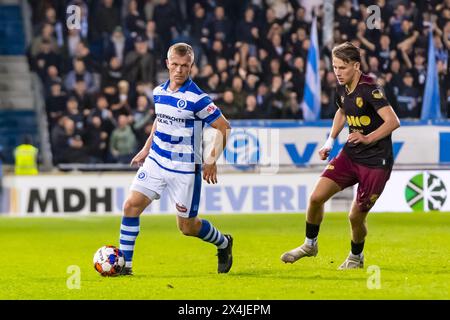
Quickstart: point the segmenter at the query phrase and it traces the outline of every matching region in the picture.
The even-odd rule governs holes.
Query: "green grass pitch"
[[[393,213],[370,214],[368,218],[369,234],[366,240],[364,269],[340,271],[336,269],[349,253],[350,237],[349,225],[346,213],[326,214],[319,236],[319,253],[317,257],[303,259],[294,264],[283,264],[279,258],[283,252],[301,244],[304,238],[304,214],[261,214],[235,215],[231,214],[204,216],[223,232],[234,235],[234,264],[229,274],[217,274],[216,247],[195,238],[182,236],[177,229],[174,216],[150,215],[141,217],[141,232],[137,240],[134,262],[134,277],[103,278],[93,269],[92,256],[100,246],[108,244],[118,245],[119,228],[121,220],[119,216],[62,217],[50,218],[0,218],[0,242],[2,246],[2,269],[0,273],[0,299],[160,299],[164,300],[203,299],[299,300],[304,299],[450,299],[450,214],[434,212],[405,214]],[[78,266],[80,271],[80,287],[70,289],[75,274],[70,272],[70,265]],[[372,283],[378,273],[380,287],[370,289],[367,283]]]

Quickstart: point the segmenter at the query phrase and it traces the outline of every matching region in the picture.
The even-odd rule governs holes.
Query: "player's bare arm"
[[[348,142],[356,144],[361,143],[366,144],[370,144],[382,139],[390,134],[396,129],[400,127],[400,122],[397,116],[393,110],[391,106],[387,106],[380,108],[377,112],[383,120],[384,122],[379,128],[367,135],[364,135],[359,132],[354,132],[348,135]]]
[[[222,115],[210,125],[217,130],[217,132],[214,141],[214,146],[211,151],[211,152],[207,157],[204,162],[203,171],[203,178],[208,184],[212,183],[213,184],[217,184],[217,169],[216,162],[222,153],[226,145],[228,136],[230,131],[231,127],[229,123],[223,115]]]
[[[334,141],[342,130],[344,128],[346,119],[345,117],[345,113],[340,107],[336,112],[336,113],[334,117],[330,135],[328,139],[321,149],[319,151],[319,155],[321,160],[326,160],[328,157],[334,143]]]
[[[152,126],[152,129],[150,134],[145,144],[141,150],[135,155],[131,161],[130,165],[133,166],[133,165],[142,166],[144,162],[150,151],[154,133],[156,130],[157,125],[157,121],[155,121]]]

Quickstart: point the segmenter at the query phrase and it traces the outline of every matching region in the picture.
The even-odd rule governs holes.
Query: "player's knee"
[[[309,200],[309,205],[314,207],[318,207],[324,204],[325,200],[324,197],[316,193],[314,193],[310,195]]]
[[[132,198],[129,198],[125,201],[123,209],[125,217],[126,216],[139,216],[143,210],[145,208],[142,208],[143,204],[139,203],[141,202],[137,200]]]
[[[365,220],[366,219],[361,216],[363,215],[357,214],[350,214],[349,216],[349,220],[353,228],[354,227],[359,227],[364,226]]]

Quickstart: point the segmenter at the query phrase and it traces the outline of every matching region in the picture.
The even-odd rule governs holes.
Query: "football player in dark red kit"
[[[304,244],[285,253],[281,256],[281,260],[286,263],[293,263],[303,257],[317,256],[318,250],[317,238],[324,213],[324,203],[339,191],[359,183],[356,196],[352,204],[349,215],[352,236],[350,253],[346,260],[340,265],[339,269],[346,269],[363,268],[364,264],[363,248],[367,231],[366,218],[368,213],[383,190],[390,176],[393,164],[393,157],[391,133],[400,126],[399,119],[385,97],[381,88],[376,84],[376,80],[360,71],[360,50],[349,41],[335,47],[332,52],[332,64],[339,84],[337,88],[336,101],[338,108],[334,117],[330,135],[323,147],[319,151],[319,155],[322,160],[327,160],[335,140],[347,121],[349,128],[349,134],[346,143],[340,153],[327,165],[309,198],[306,217],[306,238]]]

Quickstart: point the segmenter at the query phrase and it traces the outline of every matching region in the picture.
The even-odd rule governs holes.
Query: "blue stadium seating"
[[[33,139],[33,143],[38,147],[38,131],[36,113],[32,110],[18,110],[0,109],[0,147],[3,159],[5,163],[12,164],[14,160],[13,152],[15,147],[21,143],[21,140],[24,135],[30,135]],[[0,55],[25,55],[25,39],[22,19],[22,15],[20,6],[14,5],[0,5]]]
[[[20,6],[14,5],[0,5],[0,55],[25,55],[25,39],[23,26],[22,21],[22,17],[21,10]]]
[[[15,147],[21,143],[21,140],[24,135],[29,135],[32,137],[34,146],[39,147],[38,134],[38,130],[35,112],[30,110],[0,110],[0,146],[2,146],[2,154],[5,163],[11,164],[14,162],[13,151]]]

